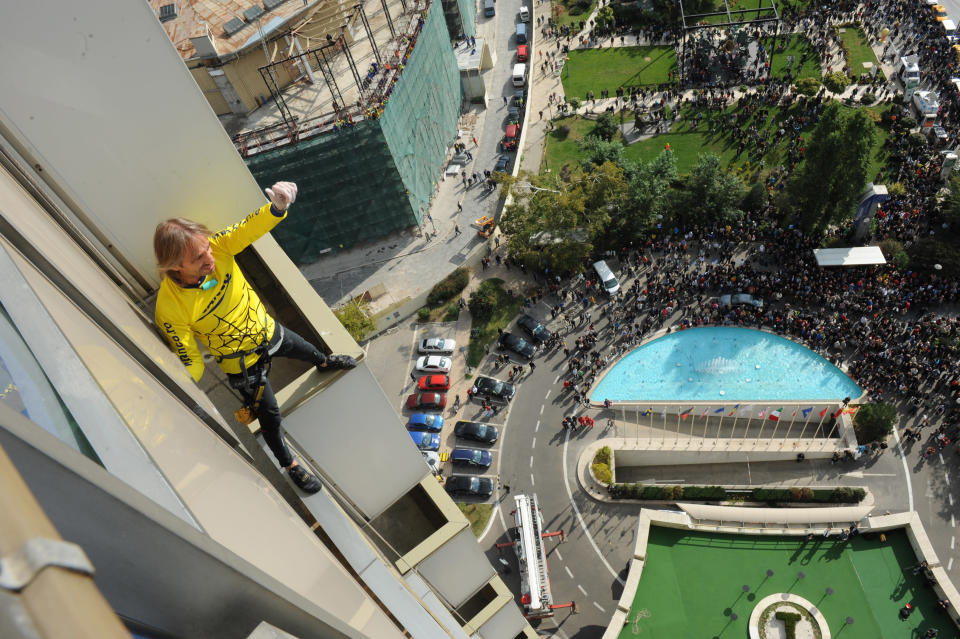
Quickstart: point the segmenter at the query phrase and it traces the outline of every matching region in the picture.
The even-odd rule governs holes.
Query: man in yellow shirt
[[[200,380],[205,366],[197,343],[203,343],[227,375],[231,386],[240,391],[246,405],[259,420],[264,439],[277,459],[297,486],[311,494],[321,489],[321,482],[295,460],[283,439],[280,410],[268,379],[269,364],[271,357],[288,357],[313,363],[320,370],[353,368],[357,363],[351,356],[327,355],[292,331],[274,322],[233,257],[284,220],[297,195],[297,186],[290,182],[278,182],[265,191],[271,201],[250,214],[240,222],[213,234],[203,224],[175,217],[158,225],[154,237],[154,248],[159,270],[164,274],[158,294],[155,319],[174,351],[196,381]]]

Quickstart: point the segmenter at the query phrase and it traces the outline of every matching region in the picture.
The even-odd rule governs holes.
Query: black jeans
[[[268,378],[264,377],[264,389],[257,414],[264,439],[282,467],[287,467],[295,460],[284,441],[281,426],[282,417],[275,396]],[[299,335],[277,323],[268,347],[271,358],[284,357],[310,362],[316,366],[326,363],[326,355]],[[252,404],[262,372],[262,359],[247,370],[247,385],[242,374],[227,374],[230,386],[239,391],[248,405]]]

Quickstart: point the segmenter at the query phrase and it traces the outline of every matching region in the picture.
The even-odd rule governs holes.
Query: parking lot
[[[439,437],[438,454],[440,460],[438,471],[444,479],[452,475],[471,475],[490,479],[496,488],[499,467],[500,447],[503,441],[508,405],[505,401],[492,401],[496,414],[484,416],[483,402],[469,400],[468,394],[477,378],[466,376],[466,338],[457,335],[457,322],[419,324],[415,322],[409,322],[373,340],[367,345],[368,363],[388,396],[392,398],[405,425],[415,413],[441,415],[444,421]],[[442,356],[450,359],[449,390],[444,392],[447,404],[442,410],[423,408],[407,408],[409,396],[421,392],[418,387],[419,379],[427,375],[444,375],[444,373],[429,373],[416,371],[417,360],[424,355],[419,352],[421,341],[428,338],[452,339],[458,342],[452,354]],[[499,431],[496,442],[490,443],[455,437],[454,430],[458,421],[470,421],[494,426]],[[490,467],[474,466],[476,462],[485,463],[484,455],[460,453],[461,463],[453,464],[451,459],[454,449],[490,452]],[[457,501],[480,502],[493,500],[460,494],[454,496]],[[460,400],[459,410],[454,411],[455,399],[459,394]]]

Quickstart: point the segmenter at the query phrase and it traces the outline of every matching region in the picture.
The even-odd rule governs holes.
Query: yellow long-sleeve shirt
[[[218,232],[209,239],[216,266],[207,279],[216,279],[217,285],[205,291],[197,287],[183,287],[166,276],[161,283],[156,304],[155,319],[174,351],[196,381],[200,380],[205,366],[196,342],[203,343],[226,373],[241,373],[241,357],[223,358],[238,352],[250,352],[273,336],[275,322],[267,313],[257,294],[247,282],[234,256],[273,228],[286,216],[273,215],[270,204],[266,204],[240,222]],[[243,358],[248,368],[260,358],[254,353]]]

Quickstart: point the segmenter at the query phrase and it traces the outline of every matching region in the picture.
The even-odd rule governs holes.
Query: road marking
[[[584,596],[588,596],[588,594],[586,590],[579,584],[577,584],[577,587],[581,592]]]
[[[898,475],[895,473],[866,473],[862,471],[852,471],[847,473],[842,473],[843,476],[847,476],[855,478],[874,477],[894,477]]]
[[[605,613],[605,610],[601,605],[594,601],[593,604],[593,605],[603,613]]]
[[[545,400],[549,398],[551,391],[552,390],[548,390],[546,393],[544,398]]]
[[[938,456],[941,464],[944,464],[945,462],[944,457],[943,459],[942,453],[938,453]]]
[[[593,538],[573,498],[572,492],[569,481],[569,475],[567,463],[567,453],[570,436],[569,430],[565,433],[562,459],[563,471],[563,481],[568,496],[568,500],[587,539],[602,563],[621,586],[626,584],[612,568],[600,550]],[[911,498],[910,508],[912,511],[912,496]]]
[[[951,523],[951,527],[954,528],[956,527],[956,522],[955,517],[952,513],[951,515],[951,519],[950,521]]]
[[[559,550],[557,549],[554,551],[556,555],[558,560],[563,561],[562,555],[561,555]]]
[[[951,570],[954,559],[952,556],[948,562],[947,571]]]
[[[498,450],[502,452],[507,432],[507,427],[509,423],[511,415],[511,411],[507,411],[500,438],[499,439]],[[500,506],[500,500],[493,505],[504,532],[509,529],[504,517],[503,510]],[[481,542],[493,527],[494,518],[492,513],[485,529],[477,540]],[[502,454],[496,454],[496,467],[494,476],[500,477],[500,471]]]
[[[544,411],[544,405],[541,405],[540,411],[540,415],[541,417]]]
[[[954,501],[952,496],[953,495],[948,493],[948,499],[950,506],[952,506],[954,505]]]
[[[535,433],[538,432],[540,425],[540,420],[537,420],[535,427]]]
[[[531,485],[535,485],[535,481],[534,476],[531,472],[530,479],[531,477]]]
[[[561,376],[557,375],[554,380],[554,382],[555,384],[559,382],[560,377]]]
[[[536,437],[533,437],[531,447],[531,449],[534,449],[536,444]]]
[[[944,471],[945,481],[947,483],[949,483],[949,475],[948,471]]]
[[[532,469],[534,461],[534,458],[531,454],[530,459],[529,467]]]
[[[912,488],[912,484],[909,470],[897,428],[893,428],[893,433],[903,466],[908,493],[908,511],[914,510],[914,500]],[[952,514],[950,519],[953,519]]]
[[[953,536],[951,537],[950,548],[952,550],[954,550],[955,544],[955,537]]]
[[[573,574],[569,567],[568,566],[564,566],[565,570],[566,571],[568,575],[572,580],[575,579]]]

